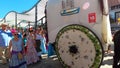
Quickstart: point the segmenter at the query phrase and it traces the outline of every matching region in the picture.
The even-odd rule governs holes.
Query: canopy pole
[[[15,12],[15,27],[17,30],[17,12]]]
[[[37,4],[35,7],[35,30],[36,32],[37,24]]]

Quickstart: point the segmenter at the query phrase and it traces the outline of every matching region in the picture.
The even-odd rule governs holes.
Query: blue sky
[[[21,13],[30,9],[40,0],[0,0],[0,19],[3,18],[4,18],[4,17],[7,13],[11,11],[15,11],[19,13]]]

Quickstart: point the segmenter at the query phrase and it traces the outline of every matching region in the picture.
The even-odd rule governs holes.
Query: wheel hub
[[[73,45],[69,46],[69,52],[72,54],[77,54],[78,53],[78,49],[76,45]]]

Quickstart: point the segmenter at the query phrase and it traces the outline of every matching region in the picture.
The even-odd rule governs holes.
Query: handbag
[[[5,51],[5,56],[7,59],[11,58],[11,55],[12,57],[10,50],[9,52],[8,47]]]
[[[20,61],[23,57],[22,53],[20,51],[18,54],[18,58]]]

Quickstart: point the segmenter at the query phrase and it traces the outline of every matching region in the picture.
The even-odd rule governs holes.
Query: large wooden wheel
[[[101,64],[101,62],[103,59],[103,48],[100,41],[97,36],[96,36],[94,32],[93,32],[89,29],[83,26],[74,24],[73,25],[69,25],[60,30],[58,34],[57,35],[55,42],[56,42],[55,47],[56,47],[56,51],[60,61],[61,61],[66,68],[99,68]]]

